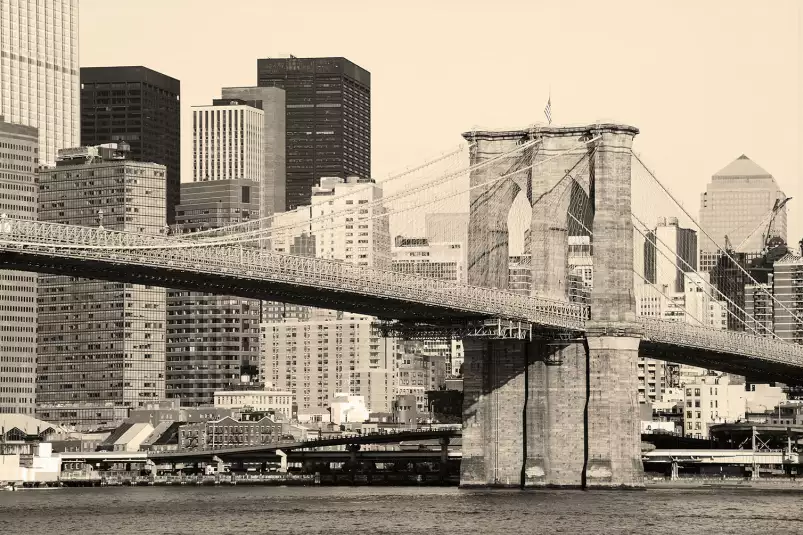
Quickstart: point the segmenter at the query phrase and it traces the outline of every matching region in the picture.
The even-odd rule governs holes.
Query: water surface
[[[647,534],[676,535],[773,533],[777,534],[803,534],[803,493],[760,490],[652,490],[641,492],[519,491],[471,491],[448,488],[244,487],[129,487],[75,488],[34,491],[0,492],[0,534],[51,535],[65,533],[96,535],[172,534],[176,535],[239,534],[256,535],[262,533],[294,535],[371,533],[376,534],[443,534],[447,535],[492,534]]]

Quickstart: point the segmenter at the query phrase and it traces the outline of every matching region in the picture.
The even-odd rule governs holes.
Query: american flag
[[[547,104],[544,110],[545,115],[547,118],[550,125],[552,120],[551,115],[551,95],[548,100]]]

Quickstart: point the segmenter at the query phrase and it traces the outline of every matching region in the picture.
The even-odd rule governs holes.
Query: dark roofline
[[[173,93],[180,94],[180,80],[160,72],[144,66],[96,66],[94,67],[81,67],[80,72],[80,79],[81,83],[105,83],[140,82],[144,81]]]

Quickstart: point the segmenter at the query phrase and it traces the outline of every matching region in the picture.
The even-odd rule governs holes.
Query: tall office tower
[[[39,132],[39,165],[50,166],[55,164],[58,149],[77,146],[79,142],[79,131],[78,0],[63,0],[56,2],[37,0],[3,0],[0,4],[0,115],[11,123],[37,127]]]
[[[684,292],[684,273],[693,272],[697,269],[697,238],[696,231],[680,227],[676,217],[665,218],[661,217],[655,229],[647,233],[644,245],[644,275],[646,280],[661,287],[666,286],[673,292]]]
[[[35,406],[36,352],[36,307],[37,273],[0,270],[0,367],[0,413],[34,414]],[[36,128],[8,123],[0,115],[0,213],[18,219],[37,220],[38,192],[35,172],[38,165],[39,135]]]
[[[782,340],[799,344],[803,344],[803,306],[803,258],[798,254],[791,252],[784,257],[774,263],[772,280],[773,288],[773,294],[779,303],[773,303],[773,324],[775,332]]]
[[[180,399],[183,406],[195,406],[213,404],[215,391],[226,390],[242,385],[254,384],[258,381],[260,301],[230,296],[223,296],[189,291],[168,289],[167,294],[167,338],[166,397]],[[184,233],[200,231],[260,218],[259,183],[252,180],[233,179],[186,183],[181,184],[181,201],[176,210],[176,229]]]
[[[770,237],[777,236],[786,241],[787,231],[787,215],[784,207],[777,213],[770,231],[770,236],[766,236],[769,215],[777,202],[786,199],[772,175],[743,154],[724,168],[714,174],[705,192],[701,195],[700,226],[716,243],[701,233],[699,240],[700,254],[700,266],[702,271],[710,271],[716,264],[720,248],[726,247],[725,236],[737,252],[756,253],[762,251],[766,242]]]
[[[246,179],[261,183],[264,177],[264,111],[239,99],[215,99],[212,105],[193,106],[193,182],[220,180]]]
[[[568,236],[568,243],[567,266],[570,270],[568,281],[568,295],[570,302],[587,303],[590,297],[591,290],[593,289],[593,258],[591,252],[591,242],[589,236]]]
[[[175,221],[175,207],[179,202],[181,175],[180,140],[180,81],[174,78],[142,66],[112,66],[108,67],[84,67],[80,69],[81,87],[81,145],[92,146],[112,142],[127,142],[131,149],[128,159],[165,165],[167,170],[166,201],[167,221],[171,226]]]
[[[261,216],[266,217],[286,210],[286,115],[285,90],[274,87],[230,87],[222,89],[222,99],[238,99],[262,110],[264,114],[263,138],[264,142],[264,177],[260,188],[262,199]]]
[[[288,210],[310,204],[312,188],[324,177],[346,178],[350,176],[371,177],[370,72],[343,58],[291,58],[259,59],[257,65],[258,85],[262,87],[279,87],[286,91],[286,127],[287,131],[286,158],[287,163],[286,198]]]
[[[47,421],[76,426],[84,429],[115,424],[125,418],[130,408],[163,399],[165,390],[165,289],[149,286],[43,274],[39,279],[38,315],[37,416]],[[163,232],[166,224],[165,201],[166,167],[159,164],[125,160],[126,144],[61,150],[57,167],[39,173],[39,220],[64,224],[102,227],[112,230],[154,234]]]

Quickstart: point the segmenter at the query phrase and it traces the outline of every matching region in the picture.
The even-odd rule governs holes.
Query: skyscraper
[[[36,352],[36,317],[37,273],[0,270],[0,362],[0,413],[34,414],[35,406]],[[6,123],[0,115],[0,213],[19,219],[36,220],[38,209],[38,190],[35,171],[38,165],[38,151],[39,135],[36,128]]]
[[[169,289],[167,293],[167,314],[166,397],[180,399],[183,406],[195,406],[213,403],[215,391],[227,390],[241,383],[241,378],[257,379],[260,356],[259,341],[260,300]],[[260,217],[259,183],[252,180],[232,179],[185,183],[181,187],[182,202],[177,208],[177,228],[182,232],[191,232],[225,226]]]
[[[163,399],[165,390],[165,289],[145,285],[111,282],[65,276],[43,275],[39,277],[37,391],[37,415],[44,420],[87,428],[116,424],[127,416],[129,408]],[[110,230],[146,233],[162,233],[165,226],[165,165],[125,160],[126,145],[112,145],[102,147],[85,147],[62,150],[57,167],[40,172],[39,214],[42,221],[85,226],[101,225]]]
[[[781,259],[773,264],[774,271],[772,280],[774,296],[778,299],[778,303],[771,302],[773,315],[772,322],[775,333],[783,340],[794,343],[803,344],[803,285],[803,257],[793,252],[790,252]]]
[[[743,154],[714,175],[705,192],[701,194],[700,226],[716,243],[712,242],[704,233],[700,234],[701,269],[708,272],[716,262],[716,254],[721,247],[725,247],[725,235],[737,252],[757,253],[763,250],[767,237],[768,217],[776,201],[782,201],[785,197],[773,176]],[[770,234],[786,241],[787,231],[787,219],[785,209],[781,209],[776,216]]]
[[[230,87],[222,89],[222,99],[239,99],[254,107],[261,109],[264,115],[263,137],[264,143],[264,175],[260,188],[260,193],[262,198],[261,217],[269,216],[275,213],[285,212],[286,206],[286,115],[285,94],[284,90],[274,87]]]
[[[79,139],[79,86],[78,41],[79,0],[46,1],[36,0],[3,0],[0,4],[0,115],[11,123],[37,127],[39,132],[39,165],[55,165],[58,149],[77,146]]]
[[[286,126],[287,132],[286,153],[287,171],[286,190],[288,211],[310,203],[312,188],[324,177],[345,178],[349,176],[370,177],[371,167],[370,73],[345,58],[297,58],[296,57],[259,59],[257,65],[258,85],[262,87],[280,87],[286,91]]]
[[[656,229],[647,233],[644,245],[644,275],[646,280],[661,287],[666,287],[672,292],[684,292],[684,273],[692,272],[697,269],[697,236],[694,230],[680,227],[677,218],[673,217],[667,218],[660,217]]]
[[[165,165],[167,169],[166,204],[168,225],[174,223],[175,207],[179,202],[181,175],[180,142],[180,81],[171,77],[142,66],[113,66],[109,67],[81,67],[81,145],[92,146],[112,142],[125,142],[131,147],[129,159]]]
[[[252,180],[261,183],[264,177],[264,142],[263,138],[264,112],[259,108],[237,99],[216,99],[212,105],[193,106],[193,182],[240,179]]]

